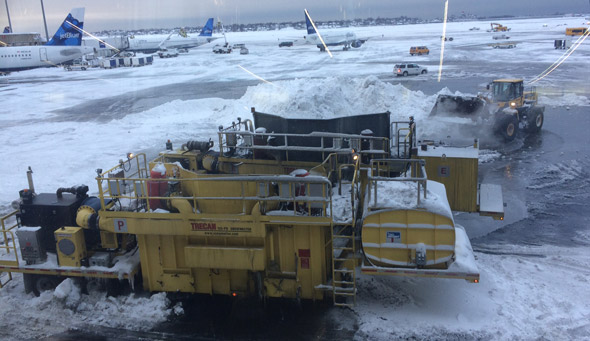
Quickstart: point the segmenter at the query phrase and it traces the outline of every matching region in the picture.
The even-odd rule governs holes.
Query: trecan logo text
[[[217,229],[216,224],[214,223],[193,223],[195,222],[191,223],[191,227],[193,231],[213,231]]]

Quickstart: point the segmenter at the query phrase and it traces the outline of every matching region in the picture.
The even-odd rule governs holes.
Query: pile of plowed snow
[[[137,331],[148,330],[155,325],[166,320],[172,315],[182,314],[184,309],[178,304],[172,307],[164,292],[151,295],[125,295],[114,297],[107,297],[105,292],[93,291],[88,294],[82,294],[79,286],[71,279],[66,279],[53,291],[42,292],[40,296],[36,297],[32,294],[25,294],[21,274],[13,274],[14,280],[0,291],[0,308],[2,315],[0,335],[0,339],[18,338],[18,335],[27,335],[27,338],[41,338],[72,329],[84,328],[85,325],[91,325],[125,329]]]
[[[390,111],[395,119],[406,119],[410,116],[422,118],[429,113],[436,100],[436,96],[428,96],[420,91],[412,91],[399,84],[395,85],[381,81],[373,75],[365,78],[332,77],[320,79],[297,79],[279,82],[272,84],[263,84],[253,87],[249,87],[246,93],[240,100],[250,106],[254,106],[259,111],[280,115],[289,114],[291,118],[310,118],[317,119],[366,114]]]

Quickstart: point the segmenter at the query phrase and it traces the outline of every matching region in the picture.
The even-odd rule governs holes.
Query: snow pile
[[[351,198],[352,184],[342,184],[341,195],[338,194],[340,188],[336,187],[332,189],[332,208],[333,210],[332,215],[334,220],[339,222],[352,223],[352,211]]]
[[[289,115],[289,118],[297,118],[320,119],[390,111],[393,119],[400,120],[407,120],[413,115],[418,119],[426,116],[434,105],[436,97],[426,95],[420,91],[412,91],[399,84],[394,85],[380,80],[374,76],[357,78],[345,77],[332,77],[316,79],[297,79],[249,87],[246,93],[240,100],[246,104],[255,107],[258,111],[278,115]]]
[[[482,281],[477,284],[451,279],[434,279],[379,276],[362,276],[357,279],[359,293],[354,310],[359,318],[359,327],[355,339],[389,340],[398,339],[474,340],[479,339],[509,340],[557,339],[587,339],[590,334],[589,315],[586,303],[590,295],[590,275],[587,270],[590,266],[590,256],[584,248],[558,248],[547,246],[537,248],[508,245],[503,251],[501,246],[495,248],[493,254],[476,253]],[[546,255],[543,257],[530,257],[514,256],[513,253],[536,255]]]
[[[455,261],[450,266],[448,270],[451,272],[455,271],[458,272],[463,272],[472,274],[479,273],[478,267],[474,258],[473,250],[470,242],[464,227],[460,225],[455,225],[455,250],[454,248],[455,256]]]
[[[483,150],[479,150],[478,163],[481,164],[487,163],[492,161],[501,157],[501,153],[498,152],[494,150],[482,149]]]
[[[166,293],[160,293],[149,296],[132,295],[113,297],[107,297],[104,292],[92,291],[87,295],[81,293],[80,287],[71,279],[66,279],[52,291],[44,291],[39,297],[35,297],[31,294],[25,294],[21,274],[13,274],[14,280],[0,291],[0,308],[3,312],[2,323],[3,328],[11,329],[25,322],[27,326],[27,338],[39,338],[59,333],[68,329],[84,329],[86,325],[95,325],[113,328],[120,328],[138,331],[147,330],[175,315],[183,315],[183,308],[178,304],[170,308],[170,302],[166,297]],[[14,337],[19,335],[10,333],[6,336]]]

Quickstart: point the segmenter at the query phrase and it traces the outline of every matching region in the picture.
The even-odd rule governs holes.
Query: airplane
[[[205,25],[198,36],[191,36],[187,34],[182,29],[175,35],[171,34],[166,36],[160,35],[153,35],[131,36],[128,37],[128,47],[124,50],[134,52],[153,53],[158,51],[162,48],[190,49],[210,42],[219,38],[215,37],[212,37],[213,25],[213,18],[209,18]]]
[[[7,72],[24,70],[42,67],[49,67],[76,59],[81,57],[85,54],[92,53],[94,49],[81,46],[83,32],[84,8],[73,8],[52,38],[44,45],[14,46],[0,47],[0,72],[6,73]]]
[[[368,39],[361,39],[357,38],[355,33],[350,31],[346,32],[338,33],[322,33],[321,37],[326,45],[324,46],[311,22],[311,20],[307,11],[304,11],[306,21],[307,31],[308,35],[303,37],[307,42],[316,45],[323,53],[326,49],[325,46],[336,46],[343,45],[343,50],[348,50],[350,47],[357,48],[361,47]]]

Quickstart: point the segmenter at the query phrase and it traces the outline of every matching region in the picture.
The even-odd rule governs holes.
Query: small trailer
[[[569,49],[571,46],[571,41],[566,39],[556,39],[554,42],[554,48],[557,49]]]

